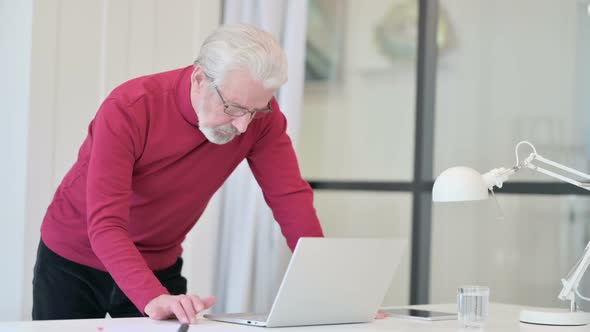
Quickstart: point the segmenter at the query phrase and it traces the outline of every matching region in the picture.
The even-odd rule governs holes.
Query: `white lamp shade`
[[[469,201],[476,200],[483,200],[488,198],[488,189],[483,177],[479,172],[467,167],[460,166],[450,168],[442,172],[437,178],[434,183],[432,194],[432,201],[437,202]]]

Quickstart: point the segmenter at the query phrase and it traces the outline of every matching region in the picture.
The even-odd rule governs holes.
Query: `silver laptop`
[[[203,316],[211,320],[267,327],[277,327],[368,322],[373,320],[382,302],[407,246],[407,240],[381,239],[306,238],[301,238],[298,242],[269,314],[240,313]]]

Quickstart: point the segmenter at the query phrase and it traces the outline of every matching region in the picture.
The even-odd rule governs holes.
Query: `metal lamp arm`
[[[590,182],[581,182],[538,166],[532,163],[536,161],[543,163],[585,179],[590,180],[590,175],[576,170],[543,157],[537,154],[535,147],[528,141],[522,141],[517,144],[515,149],[516,161],[516,165],[511,168],[500,168],[494,169],[484,174],[483,178],[490,191],[495,187],[501,188],[504,182],[511,176],[519,170],[523,168],[527,168],[590,191]],[[561,279],[563,287],[558,297],[562,300],[571,300],[571,310],[575,312],[575,292],[582,277],[590,264],[590,242],[586,247],[583,257],[579,261],[565,278]],[[519,161],[518,148],[524,144],[529,145],[533,152],[526,159],[521,162]]]
[[[580,182],[556,173],[535,165],[531,163],[534,159],[544,163],[563,170],[584,178],[590,180],[590,175],[576,170],[558,163],[545,158],[537,154],[531,154],[531,158],[527,159],[523,166],[528,168],[558,179],[562,181],[567,182],[574,185],[590,191],[590,182]],[[531,159],[531,161],[527,160]]]
[[[585,179],[590,180],[590,175],[576,170],[561,164],[540,156],[533,147],[533,152],[521,165],[517,165],[517,167],[525,167],[539,172],[552,177],[590,191],[590,183],[578,181],[538,166],[532,163],[534,161],[538,161],[570,173]],[[575,292],[582,277],[590,264],[590,242],[586,247],[583,256],[575,266],[572,271],[566,277],[561,279],[563,287],[558,296],[559,300],[571,300],[571,310],[575,312]],[[518,160],[518,153],[517,155],[517,162]]]
[[[561,279],[563,287],[558,296],[559,299],[564,300],[570,300],[572,303],[572,311],[575,311],[575,307],[573,303],[575,303],[575,291],[577,288],[582,277],[590,264],[590,242],[585,248],[583,257],[579,261],[574,267],[573,272],[569,273],[566,277]]]

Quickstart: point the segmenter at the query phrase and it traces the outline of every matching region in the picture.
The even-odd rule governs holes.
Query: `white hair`
[[[277,89],[287,81],[287,58],[282,48],[271,34],[251,25],[241,24],[233,24],[231,25],[223,25],[213,32],[202,44],[199,55],[193,64],[196,66],[200,65],[206,75],[213,79],[214,84],[221,86],[226,73],[236,70],[248,70],[253,79],[262,83],[266,89]]]

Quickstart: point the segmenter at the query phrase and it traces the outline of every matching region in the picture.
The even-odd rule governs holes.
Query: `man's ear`
[[[204,73],[203,69],[200,65],[196,65],[191,75],[191,84],[192,86],[200,89],[203,86],[205,82],[206,76]]]

